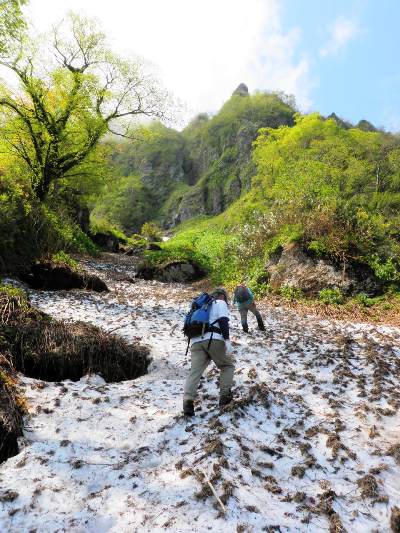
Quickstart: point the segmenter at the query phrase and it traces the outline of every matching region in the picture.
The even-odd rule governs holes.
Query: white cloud
[[[42,32],[69,10],[77,11],[99,19],[114,48],[123,53],[130,51],[143,56],[158,66],[160,75],[166,85],[176,96],[184,101],[193,113],[203,111],[216,111],[229,96],[240,82],[246,83],[251,91],[260,90],[280,90],[295,95],[301,109],[307,109],[310,105],[310,80],[308,59],[304,57],[297,61],[294,57],[302,35],[297,28],[287,33],[282,32],[280,20],[280,0],[249,0],[245,3],[241,0],[125,0],[85,0],[30,0],[27,10],[33,22]]]
[[[329,29],[329,37],[327,41],[320,51],[320,56],[325,57],[331,55],[336,55],[346,47],[350,40],[352,40],[360,31],[357,24],[353,21],[342,16],[337,18],[333,25]]]

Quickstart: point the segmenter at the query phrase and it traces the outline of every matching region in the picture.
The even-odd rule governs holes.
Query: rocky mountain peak
[[[247,85],[243,83],[240,83],[233,93],[233,95],[247,96],[249,95],[249,91]]]

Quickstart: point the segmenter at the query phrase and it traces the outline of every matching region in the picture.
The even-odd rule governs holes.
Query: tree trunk
[[[34,192],[37,198],[42,202],[45,200],[48,194],[51,182],[52,181],[50,175],[46,173],[46,174],[41,176],[39,181],[35,187],[34,188]]]

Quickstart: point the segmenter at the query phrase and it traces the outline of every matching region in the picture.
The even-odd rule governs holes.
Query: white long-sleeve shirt
[[[229,319],[229,310],[227,305],[224,300],[214,300],[211,305],[210,313],[209,318],[209,324],[218,327],[218,321],[214,325],[213,323],[220,318],[225,317]],[[213,332],[206,332],[201,336],[193,337],[191,340],[191,345],[198,342],[208,339],[210,339],[212,334],[212,339],[219,340],[225,340],[221,334]]]

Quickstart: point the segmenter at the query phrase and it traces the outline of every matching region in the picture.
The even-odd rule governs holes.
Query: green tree
[[[0,0],[0,57],[4,57],[16,43],[17,40],[21,38],[26,26],[24,20],[21,9],[22,5],[26,4],[27,0]]]
[[[19,82],[19,90],[13,93],[3,87],[0,93],[0,108],[2,112],[2,132],[12,152],[24,165],[30,178],[33,192],[41,201],[45,200],[52,186],[63,180],[73,181],[80,178],[90,155],[94,152],[101,138],[108,132],[129,137],[131,120],[143,116],[165,118],[168,113],[169,96],[146,66],[140,59],[126,60],[115,55],[107,48],[105,36],[92,21],[70,13],[69,19],[52,30],[52,55],[44,53],[39,42],[23,44],[17,54],[0,62],[14,74]]]

